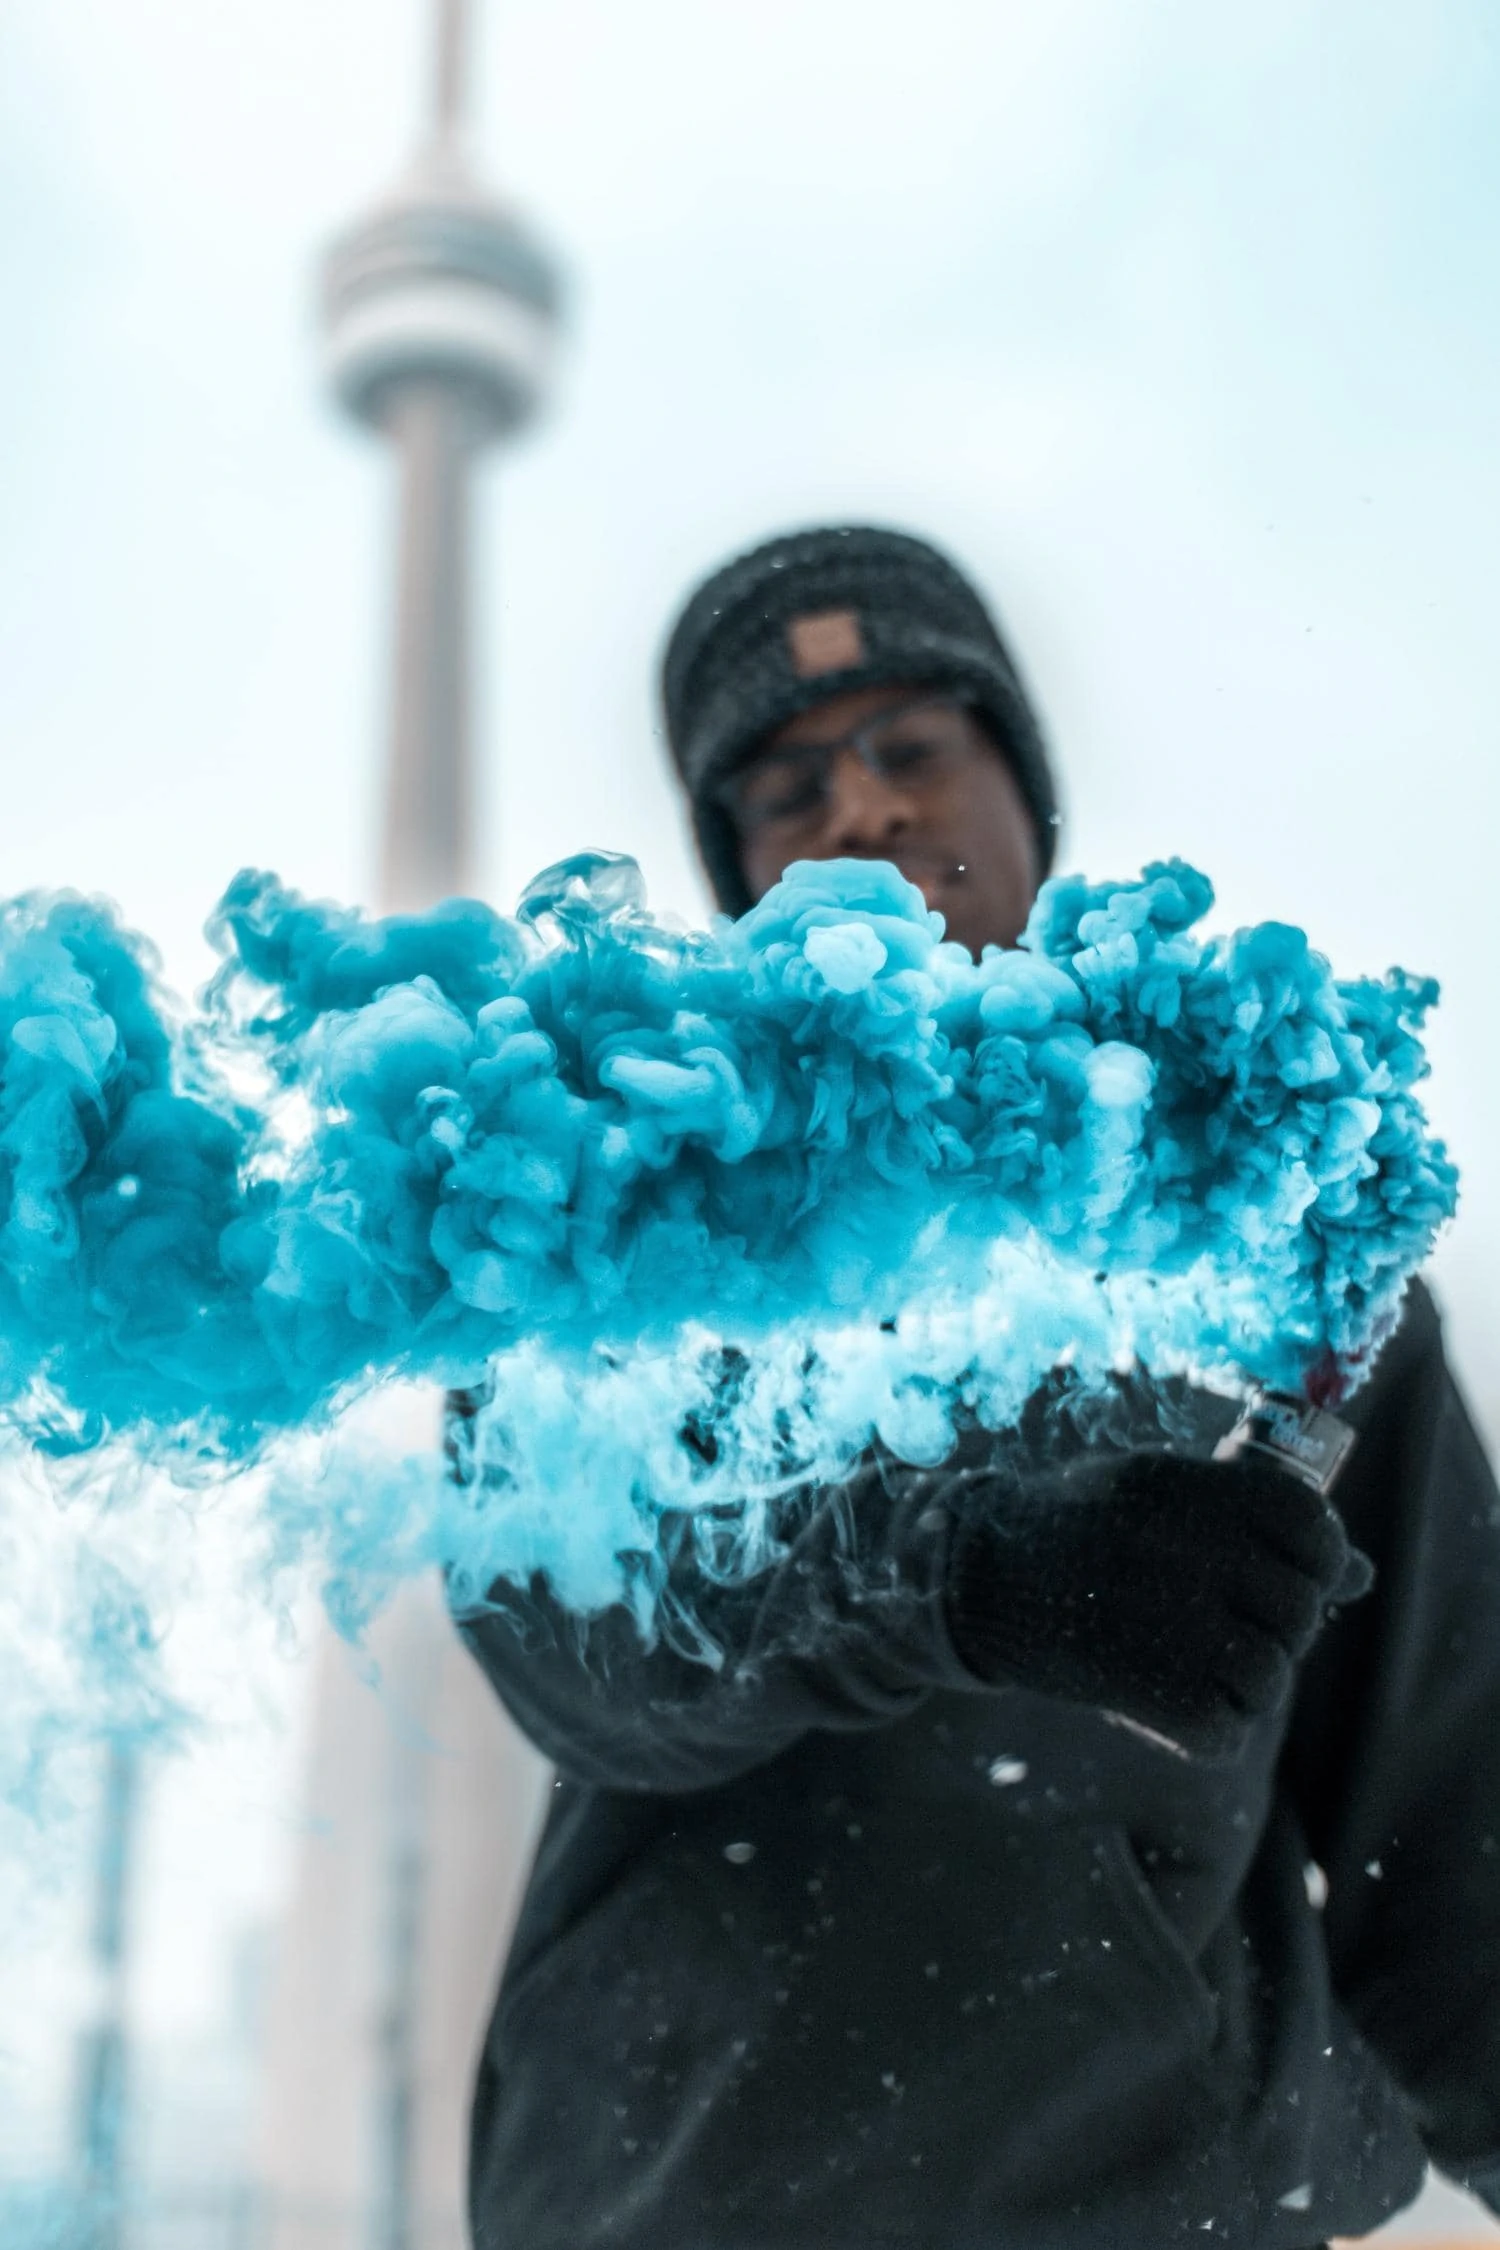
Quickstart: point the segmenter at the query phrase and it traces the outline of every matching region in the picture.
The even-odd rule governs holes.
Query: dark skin
[[[834,760],[824,804],[792,856],[817,860],[847,857],[890,860],[921,890],[929,908],[943,914],[948,934],[977,957],[986,944],[1015,945],[1039,888],[1038,845],[1032,820],[1011,770],[974,713],[964,711],[957,722],[965,737],[965,756],[938,781],[909,784],[874,773],[848,747]],[[876,716],[932,692],[908,682],[839,693],[794,718],[766,739],[758,755],[838,740]],[[758,899],[780,878],[785,861],[782,838],[752,834],[743,844],[742,865],[752,896]]]

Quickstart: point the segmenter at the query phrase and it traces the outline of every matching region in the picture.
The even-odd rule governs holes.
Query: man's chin
[[[986,946],[995,945],[1010,950],[1018,941],[1018,934],[1008,934],[985,917],[978,901],[966,893],[961,880],[952,884],[919,885],[929,910],[943,916],[945,940],[962,945],[977,962]]]
[[[972,944],[967,927],[972,899],[967,895],[963,868],[948,863],[897,861],[898,869],[921,893],[928,910],[943,916],[946,936],[966,945],[977,955],[977,947]]]
[[[964,871],[961,865],[949,859],[933,855],[920,857],[907,856],[895,859],[894,863],[905,878],[921,891],[929,906],[941,911],[953,903],[955,893],[963,889]]]

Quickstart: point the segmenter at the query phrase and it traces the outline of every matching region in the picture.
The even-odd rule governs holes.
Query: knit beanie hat
[[[1058,821],[1055,787],[1037,717],[994,622],[974,588],[942,554],[921,540],[889,530],[857,526],[812,529],[777,537],[723,566],[691,596],[670,635],[661,671],[668,744],[689,796],[699,851],[721,907],[737,915],[751,905],[733,820],[716,799],[716,788],[769,734],[806,709],[846,691],[909,681],[970,696],[1016,779],[1036,825],[1041,873],[1052,866]]]

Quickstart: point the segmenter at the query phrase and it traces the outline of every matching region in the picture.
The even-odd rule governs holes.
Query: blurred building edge
[[[266,2210],[275,2216],[265,2250],[458,2250],[468,2239],[462,2208],[472,2075],[544,1791],[545,1767],[505,1719],[456,1639],[434,1584],[409,1587],[370,1633],[367,1656],[380,1673],[378,1692],[350,1651],[328,1637],[317,1653],[304,1837],[290,1909],[277,1937],[267,2032],[258,2173]]]
[[[304,1841],[289,1911],[278,1937],[268,2027],[261,2170],[269,2208],[285,2213],[270,2250],[303,2250],[291,2212],[322,2213],[305,2249],[335,2250],[326,2214],[348,2213],[348,2250],[456,2250],[468,2238],[462,2217],[468,2110],[477,2053],[540,1814],[546,1768],[502,1714],[456,1637],[436,1582],[410,1586],[374,1628],[360,1658],[328,1634],[316,1657]],[[559,297],[553,269],[516,220],[477,186],[462,147],[467,20],[463,0],[434,0],[434,96],[428,138],[398,191],[333,245],[323,275],[328,374],[339,401],[395,447],[401,484],[392,731],[385,790],[383,904],[412,911],[472,886],[474,799],[468,687],[469,503],[478,454],[527,421],[545,392]]]

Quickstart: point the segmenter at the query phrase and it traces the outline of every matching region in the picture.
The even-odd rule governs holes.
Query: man
[[[1155,2250],[1178,2241],[1296,2250],[1373,2227],[1416,2193],[1427,2153],[1500,2206],[1500,1500],[1445,1365],[1432,1303],[1422,1291],[1349,1414],[1359,1438],[1332,1505],[1260,1455],[1220,1462],[1184,1400],[1170,1439],[1125,1385],[1105,1444],[1039,1403],[1034,1427],[1006,1442],[972,1431],[940,1472],[871,1457],[838,1495],[802,1495],[784,1562],[738,1590],[704,1583],[687,1540],[662,1559],[724,1652],[717,1667],[639,1636],[622,1610],[580,1628],[538,1582],[462,1628],[510,1710],[559,1768],[555,1795],[482,2064],[473,2127],[472,2217],[478,2250]],[[665,658],[666,730],[720,903],[741,912],[798,856],[893,859],[969,948],[1014,942],[1055,850],[1056,798],[1041,735],[1015,669],[977,594],[932,548],[891,533],[850,528],[781,538],[719,571],[686,607]]]

